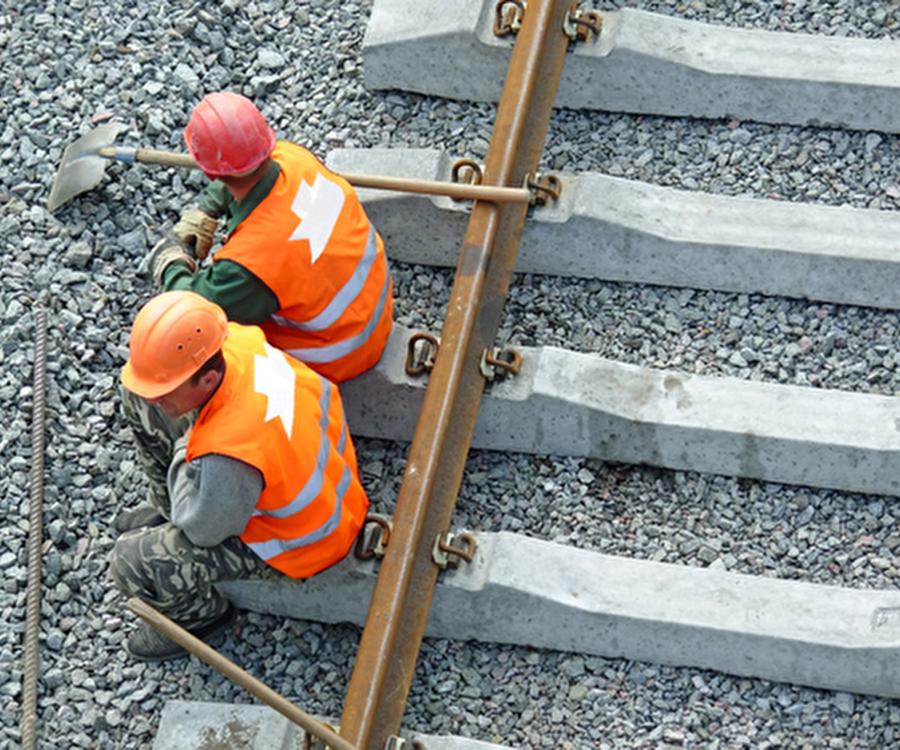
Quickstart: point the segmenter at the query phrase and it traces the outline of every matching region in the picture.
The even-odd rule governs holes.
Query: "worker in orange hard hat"
[[[121,373],[123,388],[174,422],[190,415],[192,426],[155,457],[166,471],[167,493],[160,494],[156,521],[140,523],[119,537],[113,551],[109,571],[125,595],[140,597],[201,638],[209,639],[233,621],[234,608],[212,585],[219,581],[258,576],[273,569],[293,578],[308,578],[345,558],[364,523],[368,501],[358,477],[356,460],[337,387],[302,363],[268,344],[261,328],[227,322],[223,309],[192,291],[172,291],[155,296],[139,312],[132,326],[129,359]],[[182,648],[143,622],[126,642],[131,655],[143,660],[161,660],[184,654]]]
[[[220,92],[207,95],[194,109],[184,133],[187,147],[211,182],[196,208],[187,211],[175,227],[174,237],[160,242],[151,253],[149,268],[163,290],[192,289],[220,305],[231,320],[261,325],[269,342],[336,382],[351,378],[378,362],[391,329],[393,312],[392,282],[382,240],[370,222],[352,186],[324,166],[308,149],[280,140],[252,102],[236,93]],[[225,219],[225,242],[203,270],[196,263],[210,252],[219,218]]]

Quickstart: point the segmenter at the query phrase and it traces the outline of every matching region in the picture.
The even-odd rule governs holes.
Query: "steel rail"
[[[340,735],[364,750],[381,750],[390,736],[398,733],[430,607],[439,567],[432,561],[432,545],[449,527],[485,383],[479,367],[484,350],[493,346],[515,261],[528,207],[514,204],[498,205],[476,201],[460,253],[438,354],[420,413],[394,515],[392,538],[379,574],[345,700]],[[531,0],[514,47],[487,154],[484,183],[502,186],[521,185],[538,166],[569,41],[562,28],[571,0]]]
[[[27,547],[26,620],[24,638],[23,695],[21,721],[21,741],[23,750],[32,750],[36,747],[37,731],[37,684],[39,668],[39,643],[41,596],[41,552],[43,532],[43,511],[45,435],[45,406],[47,351],[47,332],[46,311],[43,306],[37,306],[34,311],[34,342],[33,387],[30,478],[29,525]]]

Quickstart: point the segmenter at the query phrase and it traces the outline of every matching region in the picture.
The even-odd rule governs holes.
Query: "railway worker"
[[[129,344],[130,356],[121,373],[121,382],[137,403],[147,404],[139,430],[155,433],[153,459],[157,464],[155,479],[168,485],[157,493],[157,524],[140,522],[117,539],[110,562],[111,575],[124,595],[140,597],[201,638],[210,639],[233,621],[235,609],[213,586],[219,581],[279,573],[305,580],[346,557],[364,523],[368,501],[358,477],[354,448],[349,436],[337,387],[302,363],[268,344],[260,327],[229,323],[222,308],[191,291],[172,291],[153,297],[135,316]],[[127,641],[127,651],[140,660],[162,660],[185,654],[178,645],[142,621]]]
[[[230,320],[262,327],[270,344],[286,351],[336,383],[354,377],[378,362],[391,329],[393,313],[392,281],[381,237],[371,224],[353,188],[301,146],[277,140],[274,131],[251,101],[236,93],[220,92],[207,95],[194,109],[184,133],[188,150],[211,181],[197,207],[186,211],[174,229],[174,236],[157,244],[148,260],[154,279],[163,290],[194,290],[223,307]],[[225,219],[226,240],[205,269],[198,269],[195,259],[207,257],[220,217]]]

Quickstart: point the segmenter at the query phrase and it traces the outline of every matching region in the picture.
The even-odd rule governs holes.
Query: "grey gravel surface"
[[[423,146],[483,158],[490,134],[493,108],[395,93],[370,94],[361,87],[361,40],[371,2],[259,1],[123,3],[119,0],[9,3],[0,13],[0,44],[5,74],[0,80],[0,223],[3,259],[0,281],[0,457],[0,749],[17,747],[23,627],[33,306],[46,303],[52,313],[46,489],[46,535],[40,707],[41,747],[141,748],[149,746],[165,699],[249,701],[246,695],[194,659],[159,665],[134,664],[121,649],[133,621],[105,575],[116,509],[137,502],[145,489],[115,400],[131,317],[152,290],[134,271],[162,224],[173,220],[203,184],[199,176],[157,168],[111,166],[102,186],[52,217],[43,208],[64,145],[93,125],[114,116],[130,124],[120,143],[182,149],[180,131],[193,104],[208,90],[229,87],[254,97],[281,132],[321,153],[340,146]],[[469,461],[456,519],[458,526],[513,531],[612,554],[859,587],[893,587],[898,579],[895,500],[554,457],[508,456],[479,451]],[[423,650],[405,721],[412,730],[454,733],[521,747],[887,748],[900,743],[900,708],[891,701],[799,688],[693,670],[496,646],[430,640]],[[516,278],[502,333],[514,343],[563,345],[643,365],[865,392],[895,394],[900,377],[897,314],[784,299],[525,276]],[[569,172],[592,170],[701,191],[896,210],[900,197],[898,140],[881,134],[593,113],[556,112],[544,166]],[[337,716],[358,640],[358,630],[247,614],[224,642],[223,652],[312,712]],[[752,28],[900,39],[900,5],[883,0],[746,0],[675,2],[646,0],[629,5],[688,18]],[[398,320],[406,325],[439,326],[451,282],[451,274],[413,266],[396,266]],[[402,474],[406,447],[368,439],[358,444],[363,477],[377,510],[391,511]]]

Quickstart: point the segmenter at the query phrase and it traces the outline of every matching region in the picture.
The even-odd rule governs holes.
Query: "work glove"
[[[174,227],[174,234],[185,247],[197,260],[204,260],[208,255],[213,243],[216,230],[218,226],[218,220],[197,208],[192,208],[184,212]]]
[[[188,266],[192,272],[196,270],[196,261],[187,252],[185,248],[174,234],[167,232],[165,236],[154,246],[141,265],[141,269],[150,276],[157,286],[161,286],[165,271],[171,263],[180,262]]]

